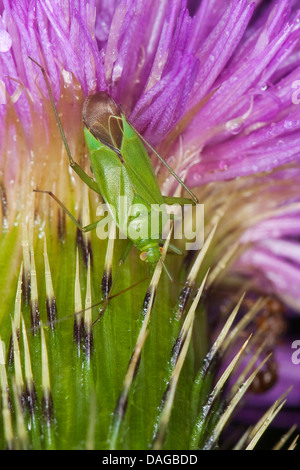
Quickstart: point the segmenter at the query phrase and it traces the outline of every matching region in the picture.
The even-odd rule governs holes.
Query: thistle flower
[[[157,5],[145,0],[50,2],[45,1],[3,0],[1,7],[0,40],[0,131],[2,226],[0,269],[2,304],[0,313],[2,338],[0,354],[3,425],[2,446],[24,448],[211,448],[219,444],[223,428],[265,364],[260,364],[237,378],[223,399],[221,393],[238,361],[249,350],[255,361],[277,347],[277,340],[267,347],[261,339],[260,320],[266,309],[266,295],[274,295],[295,311],[300,310],[298,246],[299,230],[298,160],[300,155],[297,133],[300,123],[295,84],[299,78],[300,7],[297,1],[253,2],[242,0],[204,2],[162,1]],[[68,168],[66,152],[49,99],[46,83],[40,70],[28,57],[32,58],[45,68],[73,158],[89,173],[89,161],[84,142],[81,112],[84,97],[99,90],[107,92],[122,108],[133,126],[167,161],[195,192],[205,207],[205,243],[200,253],[188,254],[180,262],[167,254],[166,261],[175,283],[164,277],[158,264],[149,285],[141,284],[146,272],[134,251],[118,272],[118,280],[112,293],[111,286],[123,248],[122,242],[100,242],[94,234],[82,235],[50,197],[32,191],[36,189],[51,191],[72,212],[82,225],[88,225],[94,218],[99,198],[88,195],[87,188]],[[275,418],[286,397],[282,394],[260,422],[239,439],[235,447],[254,448],[267,423]],[[152,158],[163,195],[174,195],[177,189],[173,177]],[[218,368],[231,344],[239,348],[216,383]],[[251,306],[245,305],[244,290],[255,299]],[[246,340],[250,323],[255,333],[252,340]],[[232,313],[224,318],[223,308],[225,303]],[[245,314],[238,323],[238,312]],[[213,309],[213,318],[206,316]]]

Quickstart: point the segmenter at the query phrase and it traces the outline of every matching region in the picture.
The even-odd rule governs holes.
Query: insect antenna
[[[32,58],[33,57],[28,56],[29,59],[39,67],[43,75],[45,81],[49,96],[52,108],[60,131],[63,141],[68,157],[71,164],[73,161],[71,151],[69,147],[67,139],[63,129],[62,123],[60,118],[55,104],[52,90],[49,81],[47,74],[44,68],[36,61]]]
[[[164,270],[172,283],[174,282],[174,281],[170,273],[165,264],[163,260],[161,258],[161,262]]]

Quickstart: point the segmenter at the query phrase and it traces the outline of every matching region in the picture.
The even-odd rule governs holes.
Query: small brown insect
[[[266,349],[273,349],[278,343],[282,334],[286,331],[285,310],[284,305],[277,298],[271,298],[268,302],[263,310],[256,320],[256,325],[258,332],[262,337],[262,340],[266,342]]]
[[[270,356],[270,357],[262,369],[258,372],[250,386],[249,389],[250,392],[258,394],[264,393],[273,387],[276,383],[278,379],[278,364],[275,359],[274,356]]]
[[[285,313],[284,305],[277,298],[271,298],[268,302],[263,310],[256,320],[256,324],[258,335],[258,343],[260,344],[264,343],[265,347],[264,353],[267,357],[271,353],[273,353],[280,340],[281,335],[285,332],[286,328]],[[278,364],[273,354],[265,364],[262,370],[259,371],[252,383],[249,390],[253,393],[264,393],[274,386],[278,379]]]

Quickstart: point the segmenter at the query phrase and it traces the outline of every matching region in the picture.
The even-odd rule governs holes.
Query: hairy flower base
[[[118,260],[123,252],[126,240],[100,241],[94,233],[82,235],[62,213],[49,224],[48,220],[39,228],[40,204],[36,202],[35,221],[27,217],[28,223],[16,225],[11,232],[3,235],[0,266],[4,266],[4,259],[13,247],[15,253],[9,266],[11,280],[1,287],[1,295],[4,300],[1,305],[1,375],[3,427],[1,446],[10,448],[75,449],[85,448],[156,449],[164,448],[181,449],[212,448],[218,444],[221,433],[239,401],[250,386],[258,372],[248,371],[238,391],[233,389],[225,409],[220,393],[249,341],[244,344],[215,385],[214,385],[220,357],[238,340],[241,330],[231,328],[238,313],[240,303],[232,312],[224,321],[224,326],[213,346],[209,344],[205,316],[205,299],[214,276],[207,275],[205,266],[214,246],[215,228],[207,238],[203,249],[191,259],[168,254],[165,261],[175,282],[171,283],[159,262],[154,272],[147,272],[135,249],[118,272]],[[253,446],[255,432],[243,445]],[[88,219],[87,198],[83,203],[82,210]],[[12,311],[12,323],[7,318],[7,310]],[[57,208],[51,200],[52,209],[56,214]],[[193,346],[192,337],[197,340]],[[18,245],[22,254],[18,255]]]

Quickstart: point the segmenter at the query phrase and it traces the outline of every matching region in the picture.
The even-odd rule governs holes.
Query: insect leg
[[[182,180],[169,165],[147,141],[135,128],[134,129],[130,123],[129,124],[140,138],[147,146],[159,159],[166,167],[173,176],[184,188],[190,195],[193,200],[196,205],[198,201],[196,197],[193,193],[185,184]]]
[[[123,264],[125,261],[133,245],[133,241],[129,239],[126,245],[125,249],[119,261],[119,265]]]
[[[95,180],[86,173],[79,164],[77,164],[74,160],[69,158],[70,166],[77,174],[84,183],[91,189],[95,192],[101,195],[101,193],[97,184]]]
[[[62,137],[64,145],[69,161],[71,167],[78,175],[91,189],[99,194],[101,194],[98,186],[94,179],[89,176],[80,166],[80,165],[75,162],[72,156],[66,136],[64,132],[62,124],[55,104],[52,91],[47,74],[44,68],[36,61],[30,57],[28,58],[39,67],[43,75],[47,88],[49,95],[52,108],[59,128],[60,133]]]
[[[183,205],[188,204],[195,205],[195,204],[194,200],[187,198],[175,197],[163,196],[163,200],[165,204],[169,205],[176,204],[183,206]]]
[[[182,255],[184,253],[174,245],[170,243],[169,242],[168,251],[169,251],[178,255]]]
[[[47,194],[53,198],[60,206],[63,210],[70,218],[79,230],[85,233],[93,230],[97,228],[98,224],[101,224],[101,220],[99,221],[94,222],[86,226],[81,226],[74,216],[71,213],[64,205],[51,191],[39,190],[34,190],[32,191]],[[105,223],[107,223],[108,222],[108,218],[106,218]]]

